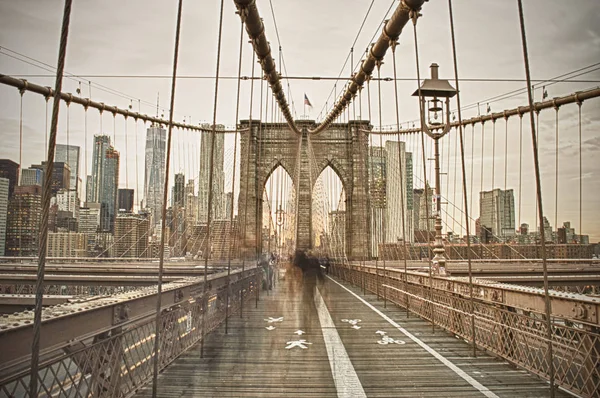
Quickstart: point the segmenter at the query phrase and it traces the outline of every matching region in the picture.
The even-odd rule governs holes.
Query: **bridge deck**
[[[322,281],[292,271],[282,277],[269,295],[262,294],[257,309],[253,302],[244,309],[243,319],[236,315],[230,319],[229,333],[225,335],[223,326],[207,337],[203,359],[198,346],[181,356],[160,375],[158,397],[192,397],[289,396],[328,397],[344,396],[353,397],[479,396],[498,397],[521,396],[548,396],[548,387],[545,382],[503,361],[480,352],[477,358],[470,357],[471,346],[438,328],[433,335],[430,324],[413,316],[407,319],[405,312],[392,305],[384,310],[382,302],[371,295],[363,296],[356,288],[347,288],[328,278]],[[306,340],[305,349],[297,346],[287,349],[289,342]],[[151,385],[137,394],[142,397],[151,397]],[[300,336],[295,334],[299,329],[305,333]],[[568,396],[559,391],[556,396]],[[351,321],[359,319],[354,326]]]

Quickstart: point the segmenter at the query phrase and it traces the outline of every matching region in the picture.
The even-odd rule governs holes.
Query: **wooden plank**
[[[252,301],[244,310],[243,320],[236,314],[229,321],[229,333],[225,336],[223,325],[206,339],[204,358],[200,358],[199,347],[194,347],[168,367],[159,378],[158,395],[162,397],[245,397],[249,396],[274,397],[288,396],[319,397],[338,397],[314,301],[314,290],[317,285],[353,366],[368,397],[415,397],[420,396],[479,397],[483,394],[416,343],[408,338],[347,291],[328,280],[317,281],[296,272],[288,272],[268,296],[263,293],[256,309]],[[529,396],[548,397],[547,383],[505,362],[482,353],[475,359],[470,356],[471,349],[468,344],[439,329],[433,334],[429,323],[413,316],[407,319],[404,311],[389,304],[387,309],[370,294],[366,299],[412,334],[500,397]],[[286,342],[303,339],[311,343],[307,349],[295,348],[285,350]],[[384,331],[388,337],[401,341],[405,344],[378,344],[383,336],[376,331]],[[152,395],[150,384],[137,395],[144,398]],[[283,317],[281,322],[268,323],[269,316],[275,319]],[[361,328],[353,328],[352,319],[361,319],[355,324]],[[298,329],[306,332],[301,336],[294,334]],[[268,325],[275,326],[274,330],[266,330]],[[568,396],[558,391],[557,396]]]

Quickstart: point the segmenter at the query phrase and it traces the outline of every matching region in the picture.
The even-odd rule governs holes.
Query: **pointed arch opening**
[[[316,179],[313,185],[312,199],[311,228],[313,247],[317,255],[322,256],[326,255],[331,258],[346,258],[346,191],[338,173],[329,162],[322,170],[320,174]]]
[[[296,190],[292,179],[286,168],[280,163],[276,163],[272,168],[263,186],[262,198],[261,235],[261,251],[275,254],[283,258],[287,257],[293,253],[295,249],[296,211]]]

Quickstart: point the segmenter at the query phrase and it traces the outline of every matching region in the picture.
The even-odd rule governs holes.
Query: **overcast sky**
[[[90,96],[88,80],[92,81],[92,99],[126,108],[131,102],[144,113],[155,113],[155,103],[160,92],[159,112],[167,115],[177,2],[173,0],[74,1],[65,71],[83,77],[82,96]],[[288,73],[292,76],[338,76],[371,0],[272,0]],[[523,0],[533,79],[548,79],[600,62],[600,1]],[[524,79],[524,72],[516,1],[480,0],[454,0],[460,75],[469,79]],[[14,51],[50,65],[56,66],[63,2],[58,0],[0,0],[0,73],[25,77],[33,83],[54,86],[52,73],[12,58]],[[219,1],[184,1],[179,67],[180,76],[210,77],[215,75]],[[583,231],[594,241],[600,240],[600,188],[598,155],[600,151],[600,100],[594,99],[583,104]],[[569,219],[579,232],[579,190],[577,105],[570,105],[560,109],[558,224]],[[143,144],[146,128],[118,116],[113,124],[113,115],[88,111],[87,148],[91,148],[92,136],[102,131],[116,138],[116,146],[122,155],[120,187],[136,188],[136,160],[139,187],[143,187]],[[424,5],[418,25],[421,76],[429,76],[428,65],[438,62],[442,78],[453,78],[447,1],[433,0]],[[178,80],[175,108],[176,119],[195,122],[212,120],[214,79],[187,78]],[[28,93],[23,98],[23,167],[40,162],[44,156],[45,108],[43,97]],[[554,228],[555,208],[554,110],[541,113],[540,146],[545,212]],[[19,95],[16,89],[0,86],[0,131],[2,142],[0,158],[19,159]],[[221,76],[236,76],[240,25],[233,0],[225,0]],[[487,99],[524,87],[524,82],[461,82],[461,101],[465,105],[481,102],[481,112],[485,112]],[[297,114],[301,115],[304,92],[314,105],[308,116],[316,119],[333,87],[333,81],[290,81]],[[523,197],[521,221],[534,225],[535,210],[530,129],[524,124]],[[198,135],[184,132],[174,143],[174,170],[197,176]],[[484,178],[480,181],[481,127],[476,127],[474,170],[474,198],[481,187],[491,189],[491,124],[486,124],[484,150]],[[366,49],[391,4],[392,0],[375,0],[355,48],[355,64]],[[416,77],[413,34],[410,24],[401,35],[397,51],[398,77],[412,79]],[[216,121],[228,125],[235,124],[235,80],[221,80]],[[516,200],[518,184],[518,119],[510,119],[506,187],[515,189]],[[417,84],[413,79],[399,82],[400,117],[404,124],[417,118],[417,102],[411,95]],[[600,70],[576,77],[586,82],[548,85],[549,98],[600,85]],[[69,143],[86,147],[84,109],[72,105],[69,114]],[[497,122],[495,187],[504,188],[504,121]],[[393,83],[382,82],[382,125],[395,125]],[[257,0],[278,67],[277,39],[268,0]],[[489,103],[494,112],[526,104],[525,95]],[[250,81],[242,82],[241,118],[249,117]],[[67,107],[61,107],[58,143],[67,142]],[[251,46],[246,44],[243,51],[243,75],[251,75]],[[450,135],[451,152],[446,183],[453,185],[453,139]],[[382,76],[392,76],[392,62],[389,53],[381,70]],[[78,79],[65,79],[63,91],[76,92]],[[82,155],[81,176],[91,168],[91,149],[87,152],[87,168]],[[376,97],[372,97],[373,125],[378,125]],[[477,114],[477,106],[464,111],[464,118]],[[108,94],[99,85],[118,91],[123,95]],[[225,158],[232,163],[232,149],[229,144]],[[342,74],[342,79],[350,75],[350,64]],[[452,199],[454,189],[451,185],[446,194]],[[147,75],[164,76],[156,78],[130,77]],[[365,98],[362,117],[367,119]],[[113,77],[84,77],[91,75],[109,75]],[[346,82],[341,79],[337,92]],[[259,98],[256,84],[255,105]]]

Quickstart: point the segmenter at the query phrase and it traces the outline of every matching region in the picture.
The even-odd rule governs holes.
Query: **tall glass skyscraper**
[[[79,195],[79,175],[80,153],[80,147],[71,145],[56,144],[56,148],[55,157],[55,162],[64,162],[68,164],[70,168],[70,190],[75,190]]]
[[[92,164],[92,174],[91,179],[88,179],[88,188],[87,199],[93,203],[100,203],[101,207],[100,218],[100,230],[103,232],[113,232],[118,188],[119,166],[120,158],[119,153],[111,146],[109,137],[105,135],[96,135],[94,138],[94,144]]]
[[[213,166],[212,203],[212,207],[211,220],[225,219],[226,214],[224,192],[224,134],[217,132],[225,130],[223,125],[217,125],[215,137]],[[198,217],[200,223],[206,223],[208,219],[208,200],[210,169],[211,139],[211,134],[202,134],[201,139],[200,164],[198,203]],[[211,128],[209,124],[202,127]]]
[[[144,206],[150,210],[154,225],[158,223],[161,218],[165,174],[166,154],[166,131],[161,125],[153,124],[147,130],[145,152],[145,166],[144,195],[145,201]]]

